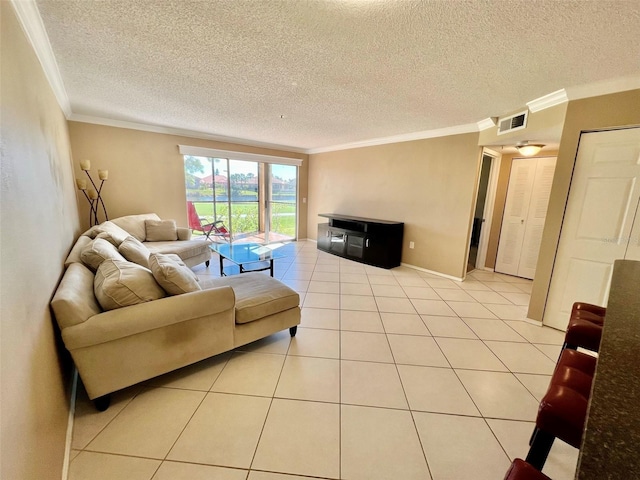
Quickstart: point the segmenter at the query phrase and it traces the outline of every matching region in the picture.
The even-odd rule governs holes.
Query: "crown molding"
[[[35,0],[11,0],[11,2],[21,25],[34,50],[36,55],[42,66],[45,75],[62,110],[68,119],[71,114],[71,105],[56,61],[50,43],[48,36],[38,9]]]
[[[290,146],[256,141],[239,138],[216,135],[190,130],[139,123],[93,116],[83,115],[72,113],[67,120],[71,121],[108,126],[112,127],[143,131],[191,138],[195,138],[239,145],[256,147],[289,152],[306,154],[306,150]]]
[[[567,92],[569,100],[574,100],[611,94],[631,90],[640,89],[640,75],[632,75],[630,76],[620,77],[586,85],[576,86],[567,88]]]
[[[568,98],[565,89],[561,89],[556,91],[538,98],[526,103],[527,106],[532,113],[533,113],[567,102]]]
[[[487,118],[477,122],[478,130],[481,131],[491,128],[495,126],[496,126],[496,121],[493,119],[497,117],[495,117],[491,118],[490,116],[489,118]]]
[[[324,153],[334,151],[373,146],[433,138],[469,133],[473,133],[478,132],[478,123],[462,125],[431,130],[398,135],[362,141],[327,147],[309,149],[305,152],[309,154]]]

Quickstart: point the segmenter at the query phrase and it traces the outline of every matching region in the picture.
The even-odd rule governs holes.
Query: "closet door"
[[[536,166],[535,160],[525,159],[514,159],[512,163],[503,218],[495,267],[495,271],[512,275],[517,275],[525,232],[525,223],[528,213]]]
[[[525,223],[525,230],[523,244],[517,275],[524,278],[533,279],[535,274],[546,216],[556,163],[556,157],[551,158],[542,158],[537,160],[536,171],[535,176],[527,219]]]
[[[534,278],[539,252],[556,162],[555,156],[546,158],[520,159],[513,160],[497,256],[495,271],[531,279]]]
[[[608,297],[610,280],[614,260],[638,256],[637,241],[635,247],[630,240],[634,232],[639,232],[637,211],[640,198],[640,128],[599,132],[583,133],[581,137],[563,223],[542,323],[562,330],[566,329],[572,304],[577,300],[605,306]]]

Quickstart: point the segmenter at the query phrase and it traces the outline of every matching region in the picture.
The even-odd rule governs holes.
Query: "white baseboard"
[[[457,277],[446,274],[444,274],[440,272],[430,270],[420,267],[409,264],[403,262],[401,265],[410,268],[427,273],[441,277],[460,282],[462,282],[464,279],[460,277]]]
[[[71,446],[72,442],[75,411],[78,377],[78,372],[74,365],[72,376],[72,383],[71,387],[69,411],[67,429],[65,443],[65,451],[63,464],[62,477],[61,475],[62,480],[68,480],[69,472],[69,467],[71,455]]]
[[[528,318],[523,319],[524,322],[530,324],[537,326],[543,326],[543,325],[542,321],[531,319],[527,317]]]

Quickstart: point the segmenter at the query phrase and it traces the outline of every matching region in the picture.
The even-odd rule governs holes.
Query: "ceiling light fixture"
[[[543,144],[532,144],[527,141],[524,141],[517,144],[516,148],[521,155],[529,157],[529,156],[533,156],[539,153],[545,145]]]

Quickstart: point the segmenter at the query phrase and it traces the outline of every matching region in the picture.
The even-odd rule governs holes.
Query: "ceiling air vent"
[[[498,121],[498,135],[519,130],[526,128],[527,119],[528,111],[525,111],[508,117],[500,118]]]

